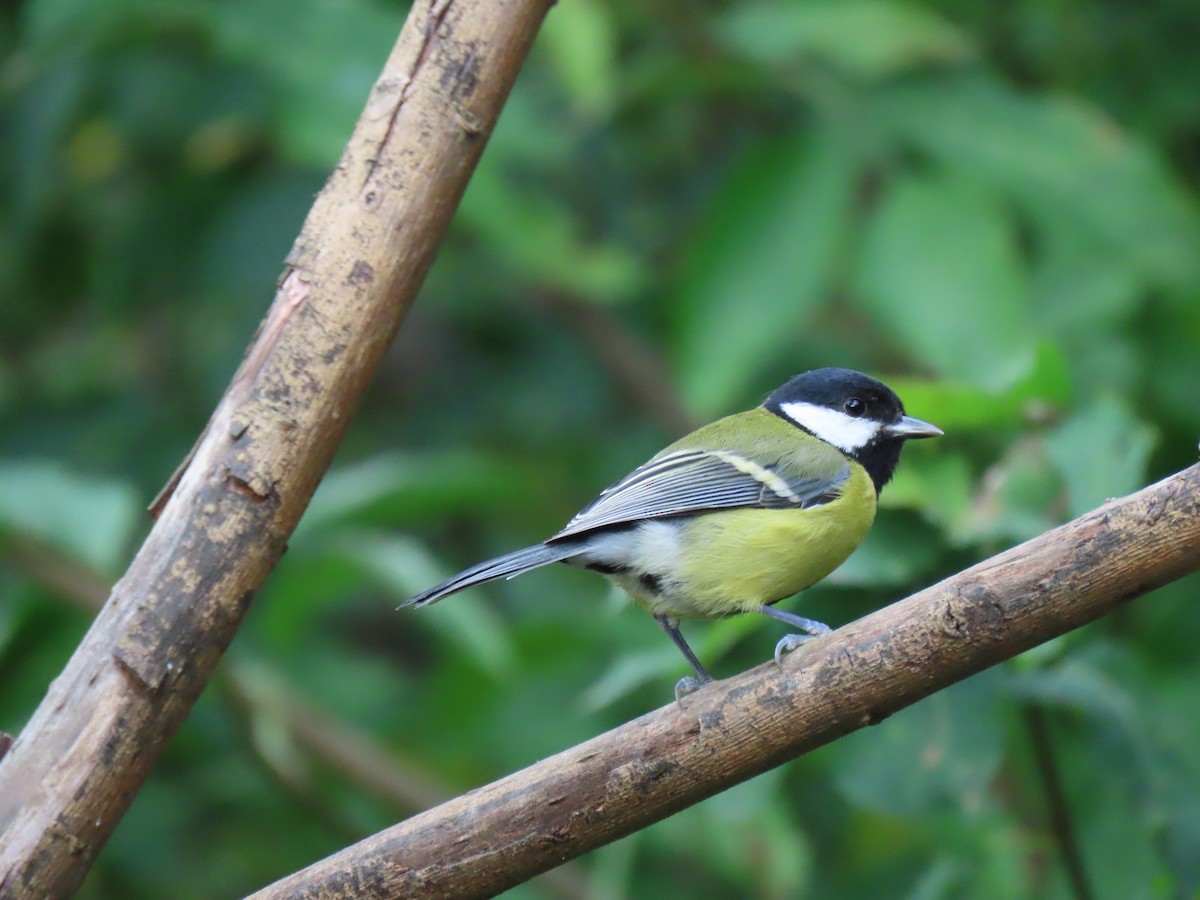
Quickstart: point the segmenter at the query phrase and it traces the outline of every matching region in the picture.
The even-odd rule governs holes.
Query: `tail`
[[[426,606],[468,587],[493,581],[502,578],[510,578],[536,568],[574,556],[579,552],[578,545],[569,543],[565,546],[560,544],[551,546],[543,544],[534,545],[478,564],[459,573],[400,604],[400,608]]]

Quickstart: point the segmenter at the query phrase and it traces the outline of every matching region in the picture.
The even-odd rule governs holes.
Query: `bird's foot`
[[[675,698],[678,704],[682,705],[683,698],[699,690],[705,685],[714,681],[710,676],[701,677],[691,676],[685,676],[678,681],[674,689]]]
[[[813,623],[820,626],[821,630],[810,631],[806,634],[788,634],[779,640],[774,651],[774,659],[777,667],[782,671],[782,660],[783,656],[795,650],[805,643],[832,631],[829,627],[819,623]]]
[[[777,642],[774,652],[774,659],[777,667],[782,670],[782,660],[783,656],[795,650],[805,643],[811,640],[813,636],[805,634],[787,634]]]

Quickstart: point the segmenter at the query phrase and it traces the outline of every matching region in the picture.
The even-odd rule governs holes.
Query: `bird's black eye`
[[[853,397],[845,401],[844,405],[844,409],[847,414],[852,417],[861,417],[866,411],[866,405],[863,400]]]

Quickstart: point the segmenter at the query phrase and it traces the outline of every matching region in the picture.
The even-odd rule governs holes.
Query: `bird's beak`
[[[888,436],[904,439],[924,438],[941,436],[945,433],[937,426],[916,418],[905,415],[898,422],[885,426],[885,431]]]

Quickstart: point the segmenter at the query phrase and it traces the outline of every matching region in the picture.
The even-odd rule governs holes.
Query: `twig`
[[[770,664],[700,690],[681,705],[672,704],[375,835],[258,892],[257,900],[283,898],[488,897],[858,728],[872,724],[943,687],[1106,614],[1131,599],[1200,568],[1200,464],[1054,530],[845,627],[787,658],[782,671]]]
[[[1023,713],[1031,742],[1036,766],[1046,797],[1051,829],[1056,842],[1076,900],[1089,900],[1093,897],[1080,848],[1077,841],[1068,803],[1062,783],[1045,712],[1037,705],[1025,704]]]
[[[161,498],[155,526],[67,666],[0,764],[0,895],[10,897],[66,896],[73,892],[204,687],[259,589],[279,558],[359,403],[361,395],[420,285],[551,0],[438,0],[436,6],[417,0],[341,160],[313,207],[288,259],[273,305],[189,460]]]

